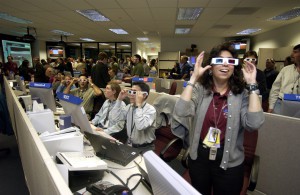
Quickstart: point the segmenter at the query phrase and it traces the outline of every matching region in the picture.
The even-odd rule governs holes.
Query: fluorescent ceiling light
[[[9,15],[9,14],[2,12],[0,12],[0,19],[2,19],[12,22],[23,24],[32,24],[33,22],[29,20],[24,19]]]
[[[110,45],[107,43],[98,43],[101,45]]]
[[[50,31],[53,32],[53,33],[62,35],[69,36],[74,35],[74,34],[60,30],[54,30]]]
[[[279,15],[273,17],[267,20],[289,20],[294,18],[300,16],[300,8],[294,8],[290,10]]]
[[[196,20],[199,16],[203,9],[204,8],[179,8],[178,11],[177,20]]]
[[[92,42],[92,41],[96,41],[95,40],[88,38],[80,38],[80,40]]]
[[[95,10],[77,10],[75,11],[82,15],[95,22],[104,21],[110,21],[110,20],[97,11]]]
[[[124,31],[126,30],[120,29],[108,29],[111,31],[117,34],[128,34],[128,32]]]
[[[189,33],[191,29],[189,28],[176,28],[175,30],[175,34],[188,34]]]
[[[115,48],[115,46],[110,46],[110,48]]]
[[[259,31],[262,29],[246,29],[242,31],[235,34],[245,35],[248,35]]]
[[[149,41],[149,38],[145,37],[138,37],[137,39],[140,41]]]
[[[130,45],[123,44],[123,45],[120,46],[126,47],[130,47]]]

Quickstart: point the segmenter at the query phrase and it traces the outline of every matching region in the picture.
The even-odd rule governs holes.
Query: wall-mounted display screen
[[[11,56],[13,57],[13,61],[18,65],[18,68],[22,63],[22,61],[27,60],[30,62],[29,67],[32,67],[32,62],[31,47],[30,43],[20,42],[4,40],[2,40],[4,62],[7,62],[7,56]]]
[[[60,46],[48,46],[47,49],[47,56],[50,58],[58,58],[62,57],[62,59],[65,55],[64,56],[65,50],[64,52],[64,47]]]

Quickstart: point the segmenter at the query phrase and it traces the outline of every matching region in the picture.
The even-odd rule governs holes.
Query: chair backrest
[[[155,146],[155,151],[162,159],[166,161],[170,161],[176,158],[180,152],[183,146],[183,142],[177,137],[172,133],[170,124],[169,123],[177,99],[175,96],[165,95],[161,95],[156,98],[153,104],[153,105],[156,109],[157,114],[156,116],[157,128],[155,132],[156,137]]]
[[[177,86],[177,82],[175,81],[173,81],[170,88],[169,94],[171,95],[175,95],[176,93]]]

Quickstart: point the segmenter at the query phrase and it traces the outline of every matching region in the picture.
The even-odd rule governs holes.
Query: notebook
[[[94,149],[96,153],[96,155],[103,159],[107,159],[121,165],[125,166],[128,164],[139,155],[139,150],[123,144],[115,140],[110,139],[106,137],[102,136],[98,134],[94,134],[89,132],[84,132]]]
[[[141,183],[142,181],[142,183],[152,195],[153,193],[149,177],[147,172],[135,161],[134,162],[136,165],[138,169],[142,176]]]

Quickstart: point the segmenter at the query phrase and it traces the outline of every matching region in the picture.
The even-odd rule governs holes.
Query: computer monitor
[[[45,83],[31,82],[29,85],[29,92],[32,98],[39,98],[44,105],[45,105],[54,112],[56,112],[56,105],[54,96],[53,91],[52,84],[50,83]]]
[[[282,115],[298,118],[300,118],[300,101],[295,101],[283,100],[281,103],[281,110],[280,114]]]
[[[57,96],[56,96],[60,101],[60,103],[63,108],[66,115],[71,115],[72,121],[72,123],[79,127],[83,133],[85,131],[92,133],[93,133],[93,131],[87,117],[86,113],[84,109],[81,105],[82,99],[78,97],[68,94],[61,93],[57,93]]]
[[[169,194],[176,195],[187,194],[191,194],[195,195],[200,194],[197,190],[192,187],[187,181],[170,167],[158,156],[152,151],[146,151],[143,156],[149,177],[152,189],[154,194]]]
[[[18,75],[16,75],[15,78],[17,82],[18,86],[19,89],[17,89],[23,92],[23,95],[26,95],[27,94],[26,87],[24,82],[24,78]]]

